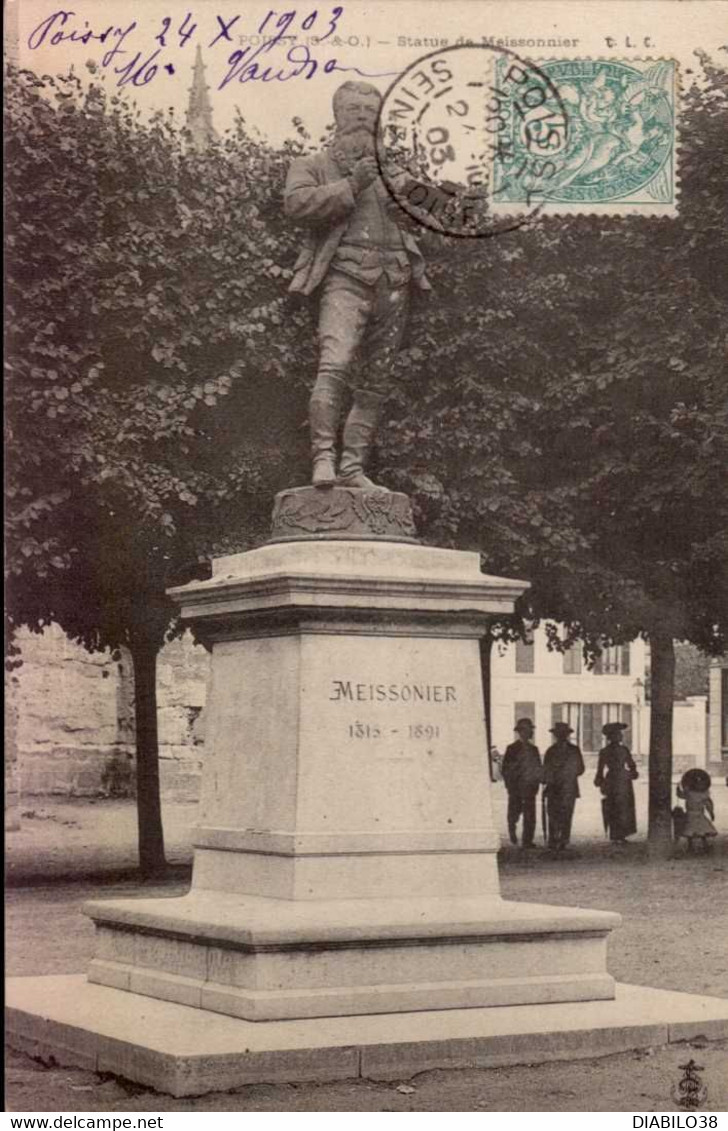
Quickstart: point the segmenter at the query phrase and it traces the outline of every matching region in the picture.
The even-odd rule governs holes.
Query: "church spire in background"
[[[18,0],[5,0],[4,5],[3,50],[3,54],[5,65],[17,68],[19,64],[19,11]]]
[[[186,117],[186,125],[192,136],[192,143],[196,149],[203,149],[218,136],[212,120],[212,107],[205,78],[205,69],[199,44],[196,50],[196,55],[193,73],[193,78]]]

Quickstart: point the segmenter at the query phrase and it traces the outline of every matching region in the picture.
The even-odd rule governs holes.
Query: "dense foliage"
[[[273,493],[287,478],[305,444],[305,360],[314,347],[306,308],[293,309],[281,295],[294,237],[283,225],[277,198],[293,144],[275,155],[246,138],[242,125],[223,143],[197,154],[167,115],[143,124],[129,103],[71,77],[54,79],[23,72],[8,81],[5,115],[8,249],[6,402],[8,615],[11,624],[37,628],[53,620],[90,649],[128,645],[135,660],[140,807],[157,795],[154,657],[175,620],[164,588],[194,572],[199,556],[224,539],[226,546],[250,544],[259,534]],[[156,824],[155,843],[142,852],[153,869],[162,858],[158,799],[142,824]]]
[[[678,639],[688,638],[710,651],[726,646],[726,541],[728,525],[724,471],[728,440],[725,357],[728,328],[728,240],[724,223],[727,173],[728,75],[711,70],[707,89],[693,88],[687,99],[680,160],[681,206],[679,219],[603,218],[546,219],[532,228],[458,245],[455,270],[450,248],[429,267],[437,299],[413,321],[397,428],[389,434],[386,456],[403,483],[416,484],[418,469],[439,502],[429,528],[439,539],[481,546],[489,566],[500,571],[518,569],[535,580],[533,608],[582,629],[629,638],[658,625]]]

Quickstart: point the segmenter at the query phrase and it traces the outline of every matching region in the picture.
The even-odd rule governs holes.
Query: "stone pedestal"
[[[611,998],[615,989],[605,966],[607,934],[620,918],[612,914],[511,903],[500,900],[491,804],[478,642],[490,616],[509,612],[526,583],[481,574],[478,555],[364,537],[282,542],[215,561],[212,579],[173,590],[183,615],[212,642],[212,672],[200,821],[196,831],[193,888],[185,898],[97,902],[85,908],[98,927],[98,950],[88,975],[93,982],[251,1020],[293,1018]],[[334,492],[309,492],[308,506],[331,511],[339,506]],[[384,499],[373,504],[381,534],[389,530]],[[402,505],[393,519],[402,536]],[[363,497],[357,511],[369,514]]]

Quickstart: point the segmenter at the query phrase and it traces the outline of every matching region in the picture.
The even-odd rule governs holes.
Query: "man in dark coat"
[[[336,90],[333,101],[336,129],[332,144],[322,152],[294,160],[287,176],[284,200],[286,215],[306,226],[307,231],[289,290],[306,295],[319,293],[319,369],[309,405],[314,487],[327,488],[338,482],[348,487],[373,488],[363,470],[374,438],[380,406],[390,390],[392,364],[405,328],[411,285],[429,291],[424,262],[414,237],[401,226],[405,215],[392,200],[379,175],[375,152],[375,134],[381,97],[375,86],[350,80]],[[344,424],[341,457],[337,472],[336,443],[343,405],[350,395],[352,404]],[[367,356],[353,388],[349,385],[358,354]]]
[[[548,847],[560,850],[569,845],[575,801],[580,795],[578,779],[584,772],[585,766],[579,746],[569,741],[569,736],[574,730],[567,722],[556,722],[551,730],[555,740],[546,752],[544,758],[544,794],[546,801],[548,820]]]
[[[507,747],[503,760],[501,771],[508,794],[508,807],[507,816],[509,836],[512,843],[517,844],[517,825],[519,818],[523,815],[522,843],[524,848],[532,848],[536,824],[536,800],[542,777],[542,768],[540,755],[536,746],[531,742],[534,732],[534,727],[531,719],[523,718],[517,721],[515,730],[520,738]]]

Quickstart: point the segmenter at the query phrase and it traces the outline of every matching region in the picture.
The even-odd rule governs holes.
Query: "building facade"
[[[134,792],[134,688],[129,655],[89,654],[54,625],[39,635],[20,633],[23,664],[6,680],[6,798],[12,822],[19,795],[123,796]],[[606,651],[592,670],[586,668],[579,647],[562,654],[548,649],[544,632],[538,629],[531,643],[494,647],[492,661],[491,704],[491,740],[502,753],[512,740],[516,719],[527,716],[535,722],[537,743],[542,751],[551,743],[550,728],[556,720],[568,720],[588,761],[603,746],[602,726],[609,721],[626,722],[625,739],[638,761],[645,762],[649,746],[649,703],[644,702],[648,651],[643,641]],[[188,635],[164,647],[157,662],[161,787],[168,798],[189,799],[196,797],[204,751],[205,709],[209,654]],[[711,667],[711,713],[706,713],[706,696],[694,696],[675,703],[673,737],[675,773],[694,765],[704,765],[713,773],[728,770],[728,658]]]
[[[626,723],[625,740],[638,760],[646,757],[649,707],[645,705],[646,649],[644,641],[638,639],[627,645],[606,649],[591,670],[586,666],[580,645],[561,653],[549,650],[545,630],[535,629],[530,643],[519,642],[513,645],[494,647],[491,676],[491,739],[501,752],[513,739],[513,728],[518,718],[531,717],[536,729],[536,742],[543,749],[551,743],[550,729],[556,721],[567,721],[574,729],[574,739],[585,754],[596,754],[604,744],[602,728],[605,723],[615,721]]]

